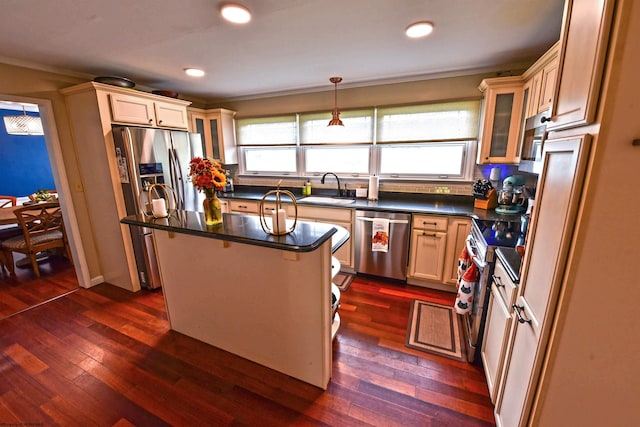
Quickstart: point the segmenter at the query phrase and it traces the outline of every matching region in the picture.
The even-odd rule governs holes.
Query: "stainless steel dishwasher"
[[[410,230],[411,214],[393,213],[374,211],[356,210],[355,233],[355,269],[357,273],[361,273],[402,280],[406,280]],[[373,232],[373,225],[376,219],[386,219],[389,223],[388,244],[386,252],[372,250]]]

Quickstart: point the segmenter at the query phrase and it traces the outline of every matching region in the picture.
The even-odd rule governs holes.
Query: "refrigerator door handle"
[[[178,206],[179,209],[183,210],[185,209],[184,194],[184,188],[179,175],[180,170],[179,166],[179,162],[177,152],[174,148],[169,148],[169,158],[171,174],[171,178],[172,184],[176,194]]]
[[[132,135],[131,136],[131,131],[127,126],[121,129],[125,143],[125,145],[129,151],[126,156],[126,158],[130,172],[130,179],[134,194],[134,203],[138,214],[141,210],[141,207],[139,205],[139,200],[141,192],[139,176],[139,173],[136,169],[135,154]]]
[[[176,174],[176,178],[178,181],[178,186],[180,189],[179,202],[181,206],[181,209],[185,210],[185,189],[186,181],[185,183],[183,172],[180,166],[181,162],[177,150],[173,149],[174,153],[174,157],[175,167],[177,172]]]

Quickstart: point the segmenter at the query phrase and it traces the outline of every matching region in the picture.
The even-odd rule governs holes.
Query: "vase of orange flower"
[[[203,204],[206,225],[217,225],[222,223],[222,213],[220,201],[216,196],[216,190],[222,190],[226,184],[226,176],[221,164],[215,160],[205,158],[195,157],[190,161],[189,168],[189,176],[193,184],[198,190],[205,193],[205,197]]]

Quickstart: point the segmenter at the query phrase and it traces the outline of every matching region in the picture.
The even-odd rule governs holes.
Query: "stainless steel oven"
[[[547,111],[528,118],[525,122],[522,143],[522,149],[520,155],[520,162],[518,168],[521,171],[539,174],[542,168],[542,150],[546,134],[546,122],[549,121],[549,112]]]
[[[495,263],[495,249],[500,246],[514,247],[524,241],[524,237],[520,230],[520,216],[513,219],[492,220],[488,221],[475,219],[472,222],[471,231],[466,240],[467,251],[479,270],[479,278],[474,291],[474,303],[469,315],[463,316],[467,356],[467,360],[472,363],[480,359],[479,354],[481,347],[489,295],[490,279],[493,274]]]

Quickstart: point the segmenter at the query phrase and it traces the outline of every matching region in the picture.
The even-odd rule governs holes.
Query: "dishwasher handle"
[[[400,220],[388,219],[389,223],[392,224],[407,224],[410,222],[407,220]],[[357,220],[372,222],[377,219],[383,219],[385,218],[380,218],[362,217],[356,217],[356,221]]]

